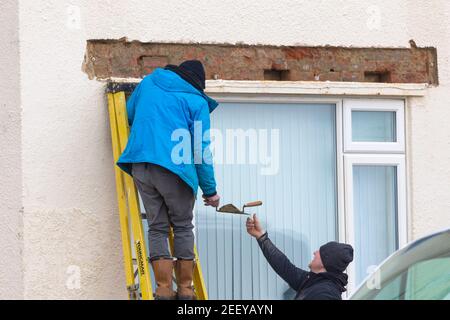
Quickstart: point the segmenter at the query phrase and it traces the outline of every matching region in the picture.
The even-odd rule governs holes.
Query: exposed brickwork
[[[118,40],[89,40],[83,68],[90,78],[129,77],[143,77],[157,67],[162,67],[169,63],[178,64],[187,59],[199,59],[205,64],[207,79],[250,80],[327,81],[389,82],[396,83],[423,83],[438,84],[436,50],[432,48],[359,48],[337,47],[309,47],[246,45],[143,43],[136,41],[129,42],[124,39]]]

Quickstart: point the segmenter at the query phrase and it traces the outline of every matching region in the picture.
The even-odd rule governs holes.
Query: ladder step
[[[119,212],[126,277],[129,295],[129,299],[153,299],[152,284],[150,280],[150,272],[149,259],[146,254],[147,253],[145,237],[142,223],[142,219],[147,219],[147,214],[140,212],[139,201],[139,195],[131,176],[119,169],[116,164],[121,152],[124,150],[128,140],[129,130],[126,106],[126,101],[124,89],[127,87],[109,83],[107,92],[109,116],[116,178],[116,188],[119,207]],[[204,300],[208,299],[206,288],[201,270],[197,249],[194,246],[196,264],[193,275],[195,292],[198,300]],[[171,252],[173,252],[173,233],[171,230],[169,239]],[[132,258],[132,248],[133,247],[136,258]],[[133,267],[137,267],[135,272]]]

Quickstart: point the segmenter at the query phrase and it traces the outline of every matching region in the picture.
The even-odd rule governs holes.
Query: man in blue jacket
[[[248,218],[246,222],[247,231],[251,236],[255,237],[267,261],[278,275],[289,284],[289,286],[297,292],[294,299],[299,300],[341,300],[342,293],[346,291],[348,275],[344,272],[350,262],[353,261],[353,249],[350,245],[333,241],[325,244],[315,251],[313,260],[309,264],[309,272],[295,266],[271,241],[256,215],[251,218]]]
[[[157,285],[155,295],[155,299],[196,299],[192,285],[194,265],[193,209],[198,187],[202,190],[205,205],[218,207],[220,198],[217,193],[211,154],[209,147],[210,114],[219,104],[204,93],[205,85],[205,73],[202,63],[197,60],[189,60],[178,65],[168,65],[164,68],[158,68],[144,78],[135,89],[127,102],[127,113],[131,131],[127,145],[117,163],[120,168],[132,176],[140,194],[147,214],[149,229],[149,254]],[[168,237],[171,225],[174,232],[174,244],[175,270],[177,282],[177,292],[176,297],[172,287],[173,259],[168,248]]]

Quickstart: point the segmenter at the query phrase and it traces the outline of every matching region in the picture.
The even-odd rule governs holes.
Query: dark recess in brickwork
[[[88,40],[82,69],[92,78],[124,77],[141,78],[156,68],[164,66],[169,63],[178,64],[187,59],[199,59],[204,63],[208,79],[243,80],[317,81],[346,81],[402,83],[421,83],[438,84],[437,61],[436,49],[431,47],[421,48],[417,47],[405,48],[362,48],[325,46],[319,47],[252,45],[211,44],[144,43],[137,41],[127,41],[123,38],[118,40]]]

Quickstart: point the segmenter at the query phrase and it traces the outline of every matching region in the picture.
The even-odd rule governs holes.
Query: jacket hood
[[[341,292],[345,292],[346,290],[346,288],[345,288],[348,283],[348,275],[344,273],[324,272],[323,273],[319,273],[319,275],[328,279],[334,282],[339,288]]]
[[[189,93],[198,95],[204,98],[208,104],[210,114],[219,104],[213,99],[208,96],[204,93],[198,90],[189,83],[180,77],[179,75],[172,71],[160,68],[156,68],[150,75],[150,77],[154,83],[162,89],[166,91],[179,92]]]

